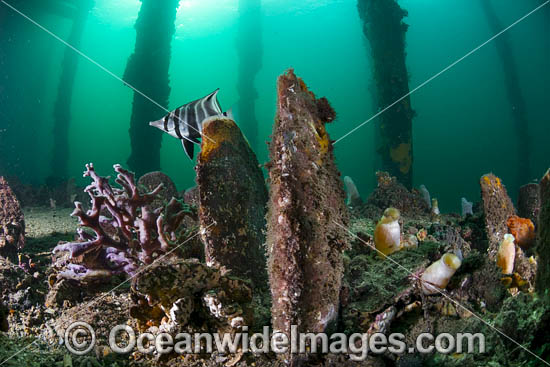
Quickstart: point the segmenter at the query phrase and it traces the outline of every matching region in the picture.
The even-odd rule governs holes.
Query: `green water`
[[[520,145],[517,140],[505,88],[502,64],[494,44],[490,43],[410,96],[412,105],[417,114],[413,122],[414,150],[414,186],[425,184],[444,210],[458,210],[461,196],[477,201],[479,194],[479,176],[491,171],[501,177],[513,197],[519,186],[541,176],[550,165],[548,90],[550,83],[550,4],[508,31],[526,104],[532,155],[530,176],[518,178],[517,170],[522,158]],[[339,117],[328,129],[332,139],[336,140],[373,115],[373,85],[369,46],[362,31],[355,0],[294,1],[284,0],[262,0],[262,65],[255,82],[259,95],[256,101],[256,116],[259,123],[259,143],[254,147],[260,162],[267,162],[267,145],[275,113],[277,75],[292,66],[318,96],[327,96]],[[53,111],[65,45],[0,3],[0,20],[11,19],[0,30],[9,33],[0,61],[6,77],[0,81],[0,166],[10,175],[18,175],[24,182],[41,183],[49,176],[53,141]],[[237,0],[189,0],[181,2],[176,19],[176,33],[172,43],[170,110],[220,87],[219,99],[223,108],[228,109],[237,102],[238,57],[235,45],[238,31],[239,15]],[[130,152],[129,128],[133,91],[91,62],[80,57],[71,107],[68,167],[70,176],[80,177],[86,162],[93,162],[100,174],[111,174],[113,163],[125,164]],[[493,36],[478,0],[403,1],[399,4],[408,11],[407,60],[411,90]],[[134,26],[141,4],[138,0],[97,0],[88,18],[82,40],[81,51],[121,78],[129,56],[133,52],[136,34]],[[374,145],[376,122],[372,121],[335,145],[335,154],[342,173],[354,179],[362,195],[366,197],[375,186],[376,156]],[[194,185],[194,165],[185,155],[178,140],[165,135],[161,155],[161,169],[174,179],[180,190]],[[493,5],[502,24],[508,26],[543,2],[536,0],[494,0]],[[61,38],[66,39],[71,29],[71,21],[26,4],[24,13]]]

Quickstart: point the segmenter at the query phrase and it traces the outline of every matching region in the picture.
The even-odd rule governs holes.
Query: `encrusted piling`
[[[237,89],[239,94],[239,99],[237,103],[237,107],[241,118],[243,129],[247,136],[253,148],[257,147],[258,137],[258,122],[256,118],[256,103],[259,94],[255,86],[255,79],[262,66],[262,56],[263,52],[262,35],[262,21],[261,0],[238,0],[238,6],[239,14],[237,27],[238,31],[236,42],[237,55],[239,60],[238,67]]]
[[[516,181],[519,185],[525,178],[530,176],[532,156],[532,149],[533,143],[530,138],[529,129],[529,119],[527,113],[527,107],[521,85],[520,73],[516,59],[516,50],[512,47],[513,43],[509,32],[501,32],[504,27],[496,13],[491,0],[482,0],[480,4],[492,33],[500,36],[495,38],[493,43],[498,54],[502,67],[502,76],[508,101],[507,105],[513,121],[515,139],[518,143],[518,161]]]
[[[25,227],[24,216],[19,203],[13,192],[4,178],[0,176],[0,256],[9,257],[13,259],[15,255],[25,244]]]
[[[51,167],[53,177],[62,178],[67,178],[67,174],[69,154],[69,133],[71,118],[72,100],[78,64],[81,56],[68,46],[65,50],[60,79],[58,85],[57,98],[54,107],[54,126],[53,137],[54,141],[52,154]],[[95,0],[82,0],[75,3],[76,9],[71,30],[67,42],[75,48],[80,48],[82,38],[85,28],[87,17],[94,4]]]
[[[324,332],[337,318],[339,310],[339,295],[343,270],[342,254],[347,242],[347,232],[342,226],[347,226],[349,214],[345,202],[345,195],[339,173],[334,162],[333,147],[324,124],[334,119],[334,112],[325,98],[317,99],[301,79],[296,76],[292,69],[279,77],[277,85],[278,98],[277,113],[273,130],[272,140],[269,144],[270,162],[266,165],[269,170],[270,194],[267,222],[268,268],[272,298],[272,320],[273,328],[290,336],[291,326],[296,325],[299,332]],[[297,365],[299,355],[285,355],[284,359],[290,365]]]
[[[536,284],[536,288],[539,294],[542,295],[550,289],[550,169],[543,177],[540,183],[540,195],[541,203],[538,226],[537,241],[537,246],[536,251],[538,255],[538,267]]]
[[[134,93],[129,132],[131,145],[131,153],[128,159],[128,166],[139,176],[147,172],[160,170],[160,152],[162,137],[162,132],[149,128],[147,122],[156,120],[165,115],[171,89],[169,83],[169,70],[171,58],[171,44],[175,30],[175,19],[180,0],[141,0],[141,6],[135,26],[136,32],[135,50],[128,60],[123,80],[140,91]],[[155,103],[147,98],[153,99]]]
[[[409,189],[412,188],[413,155],[412,122],[414,115],[409,96],[409,79],[406,65],[405,38],[408,25],[403,22],[403,18],[407,16],[407,12],[399,6],[396,0],[358,0],[358,11],[363,24],[363,32],[368,40],[373,63],[374,81],[376,85],[376,99],[378,110],[388,109],[379,116],[377,128],[379,136],[377,150],[380,155],[383,170],[388,172]]]
[[[199,215],[207,264],[215,266],[223,266],[232,271],[232,275],[253,280],[254,286],[267,288],[266,260],[263,245],[265,241],[264,233],[266,206],[268,196],[263,175],[254,152],[233,120],[222,118],[215,119],[203,123],[203,138],[196,168],[200,202]]]
[[[507,193],[506,189],[498,177],[490,173],[481,177],[480,181],[482,201],[486,229],[488,240],[488,248],[489,258],[494,260],[498,251],[499,246],[508,231],[507,222],[510,217],[516,214],[513,204]]]
[[[518,237],[515,248],[516,252],[515,255],[514,274],[525,284],[522,288],[527,290],[533,289],[537,266],[536,262],[528,258],[520,246],[523,241],[517,233],[517,229],[523,227],[524,220],[517,217],[514,206],[500,178],[492,174],[486,174],[480,178],[481,191],[485,225],[488,243],[488,256],[490,260],[496,261],[500,245],[504,238],[505,234],[510,233],[514,234]]]

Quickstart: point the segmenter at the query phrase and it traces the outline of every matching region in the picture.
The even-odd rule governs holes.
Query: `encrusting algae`
[[[237,137],[242,134],[239,129],[235,129],[236,125],[234,121],[228,118],[214,118],[209,121],[204,121],[203,131],[204,137],[202,142],[200,155],[203,160],[208,160],[211,153],[216,150],[219,149],[222,143],[235,140],[241,138]]]
[[[394,148],[390,148],[390,155],[391,159],[399,165],[399,169],[402,174],[408,174],[411,168],[412,164],[411,143],[401,143],[398,147]]]

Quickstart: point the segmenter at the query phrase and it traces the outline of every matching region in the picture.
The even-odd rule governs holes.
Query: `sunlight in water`
[[[210,34],[222,32],[224,28],[227,28],[237,15],[238,1],[234,0],[185,0],[180,3],[177,14],[176,23],[176,39],[204,37]]]
[[[93,12],[95,16],[102,22],[111,26],[132,27],[136,20],[141,4],[141,0],[127,0],[114,2],[110,0],[97,0]]]

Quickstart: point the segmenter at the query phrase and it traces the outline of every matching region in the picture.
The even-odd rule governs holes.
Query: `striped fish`
[[[213,92],[202,98],[186,104],[169,113],[161,119],[156,121],[150,122],[149,125],[160,129],[172,136],[181,140],[184,149],[189,158],[193,160],[194,148],[194,144],[200,144],[199,139],[202,134],[202,125],[205,120],[211,117],[218,116],[224,116],[233,119],[231,111],[223,112],[217,98],[219,88]]]

